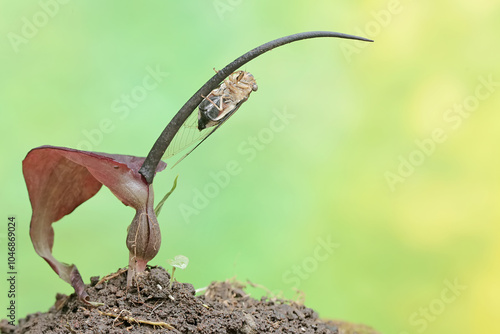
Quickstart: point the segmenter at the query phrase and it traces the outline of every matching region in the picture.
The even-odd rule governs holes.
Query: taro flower
[[[89,304],[88,296],[84,289],[84,284],[76,266],[62,263],[56,260],[52,254],[54,235],[52,224],[71,212],[81,204],[96,194],[104,183],[114,195],[126,205],[136,209],[136,214],[128,230],[127,243],[130,252],[127,284],[131,285],[135,273],[144,271],[148,261],[155,257],[159,249],[161,241],[159,226],[153,206],[154,198],[152,184],[148,184],[142,175],[138,172],[145,159],[133,156],[89,152],[60,147],[44,146],[30,150],[23,162],[23,171],[33,211],[30,227],[30,236],[36,252],[47,261],[54,271],[65,281],[72,285],[80,299]],[[162,161],[155,170],[159,172],[167,166]]]

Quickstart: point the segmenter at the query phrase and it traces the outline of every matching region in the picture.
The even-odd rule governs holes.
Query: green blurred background
[[[294,299],[296,287],[306,294],[306,303],[323,317],[370,324],[383,333],[500,333],[500,250],[499,235],[500,157],[497,150],[500,137],[500,42],[500,2],[492,0],[426,1],[277,1],[247,1],[243,0],[117,2],[119,1],[0,1],[0,98],[2,158],[0,203],[3,226],[0,236],[4,254],[7,216],[18,216],[18,316],[49,309],[57,292],[73,292],[33,250],[28,234],[31,211],[20,163],[30,149],[45,144],[145,156],[165,125],[189,97],[218,69],[253,47],[282,36],[302,31],[327,30],[358,34],[377,40],[372,44],[325,38],[303,41],[276,49],[243,67],[257,78],[259,89],[224,127],[179,165],[158,175],[155,184],[157,198],[169,190],[176,174],[180,183],[159,217],[163,238],[162,248],[152,264],[166,266],[166,260],[180,253],[189,257],[190,267],[175,276],[199,288],[231,277],[256,282]],[[55,225],[55,258],[77,265],[87,283],[90,276],[107,274],[127,264],[126,229],[134,214],[104,188],[97,195]],[[156,88],[144,91],[143,80],[153,70],[161,72]],[[225,179],[223,171],[236,160],[238,172]],[[6,307],[5,279],[0,280],[2,308]],[[273,119],[285,113],[291,115],[286,122]],[[259,147],[249,154],[253,136]],[[132,95],[128,108],[123,100]],[[214,175],[225,180],[217,185]]]

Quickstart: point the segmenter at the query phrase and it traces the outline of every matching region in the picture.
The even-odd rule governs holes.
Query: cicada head
[[[235,81],[244,85],[246,85],[242,87],[240,86],[241,88],[245,87],[245,86],[249,87],[253,91],[257,91],[258,87],[256,83],[256,81],[254,77],[251,73],[243,71],[238,71],[233,74],[234,76],[235,74]]]

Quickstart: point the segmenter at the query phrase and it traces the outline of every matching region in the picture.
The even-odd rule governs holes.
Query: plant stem
[[[314,31],[310,32],[304,32],[291,35],[276,39],[251,50],[239,57],[219,71],[200,88],[182,107],[173,118],[163,131],[153,146],[139,171],[150,185],[153,181],[156,168],[170,143],[184,122],[198,105],[202,102],[203,96],[206,96],[221,83],[224,79],[243,65],[266,52],[283,45],[296,41],[313,38],[322,37],[332,37],[373,42],[372,40],[356,36],[341,33],[325,31]]]
[[[171,267],[173,268],[172,271],[172,275],[169,282],[170,287],[174,286],[173,285],[173,281],[176,268],[177,267]]]

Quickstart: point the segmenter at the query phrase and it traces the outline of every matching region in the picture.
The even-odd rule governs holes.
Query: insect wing
[[[210,129],[206,129],[200,132],[204,132],[204,134],[200,137],[201,141],[193,148],[187,153],[178,160],[172,167],[172,168],[176,166],[178,164],[191,153],[199,146],[213,133],[233,115],[239,108],[244,101],[241,101],[241,102],[237,104],[235,108],[227,113],[221,121],[217,125]]]
[[[201,131],[198,128],[198,111],[197,109],[191,113],[191,114],[183,124],[172,140],[170,144],[164,154],[162,159],[167,159],[173,156],[186,149],[196,142],[202,139],[210,133],[213,129],[208,128]]]

